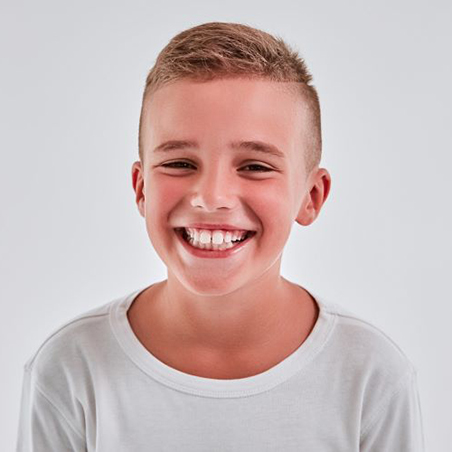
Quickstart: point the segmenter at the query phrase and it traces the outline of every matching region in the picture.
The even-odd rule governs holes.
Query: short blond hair
[[[138,138],[139,158],[143,163],[143,116],[145,101],[150,95],[163,86],[181,79],[189,79],[199,81],[209,81],[214,79],[239,77],[263,79],[278,82],[293,82],[295,89],[291,91],[296,95],[300,93],[309,113],[308,148],[305,153],[305,166],[307,174],[320,163],[322,148],[320,108],[317,90],[311,83],[312,78],[303,59],[281,38],[255,28],[240,23],[208,22],[183,31],[175,36],[161,51],[147,76],[142,101]]]

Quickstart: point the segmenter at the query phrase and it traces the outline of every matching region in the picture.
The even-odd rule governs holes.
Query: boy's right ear
[[[132,178],[133,188],[135,192],[135,200],[137,204],[139,212],[144,219],[145,217],[145,206],[144,181],[142,165],[141,161],[138,160],[133,163],[132,168]]]

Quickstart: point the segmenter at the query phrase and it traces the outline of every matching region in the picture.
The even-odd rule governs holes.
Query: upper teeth
[[[195,242],[199,241],[200,243],[207,244],[212,242],[214,244],[230,243],[231,241],[240,240],[246,235],[247,231],[233,231],[213,230],[209,230],[189,228],[185,228],[187,233]]]

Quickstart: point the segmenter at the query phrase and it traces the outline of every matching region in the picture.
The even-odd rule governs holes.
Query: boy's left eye
[[[185,165],[194,166],[193,165],[187,162],[181,161],[175,161],[177,162],[172,162],[164,164],[162,164],[163,167],[176,168],[188,169],[189,168],[178,166],[176,167],[171,165],[179,164],[183,164]],[[261,169],[257,170],[259,172],[266,172],[271,171],[273,170],[269,168],[258,164],[250,164],[243,167],[245,168],[250,167],[259,168]],[[256,171],[251,171],[251,172],[255,172]]]
[[[255,167],[260,168],[262,169],[258,171],[261,171],[266,172],[271,171],[273,170],[269,168],[258,164],[248,164],[250,165],[246,165],[245,168],[248,167]]]

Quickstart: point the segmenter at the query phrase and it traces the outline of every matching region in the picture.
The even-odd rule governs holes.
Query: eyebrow
[[[259,141],[253,140],[251,141],[236,141],[228,143],[230,148],[237,150],[244,149],[271,155],[284,159],[285,157],[284,153],[278,149],[275,145]],[[154,150],[155,153],[162,152],[168,152],[188,148],[192,148],[199,149],[199,145],[196,141],[178,140],[169,140],[157,146]]]

